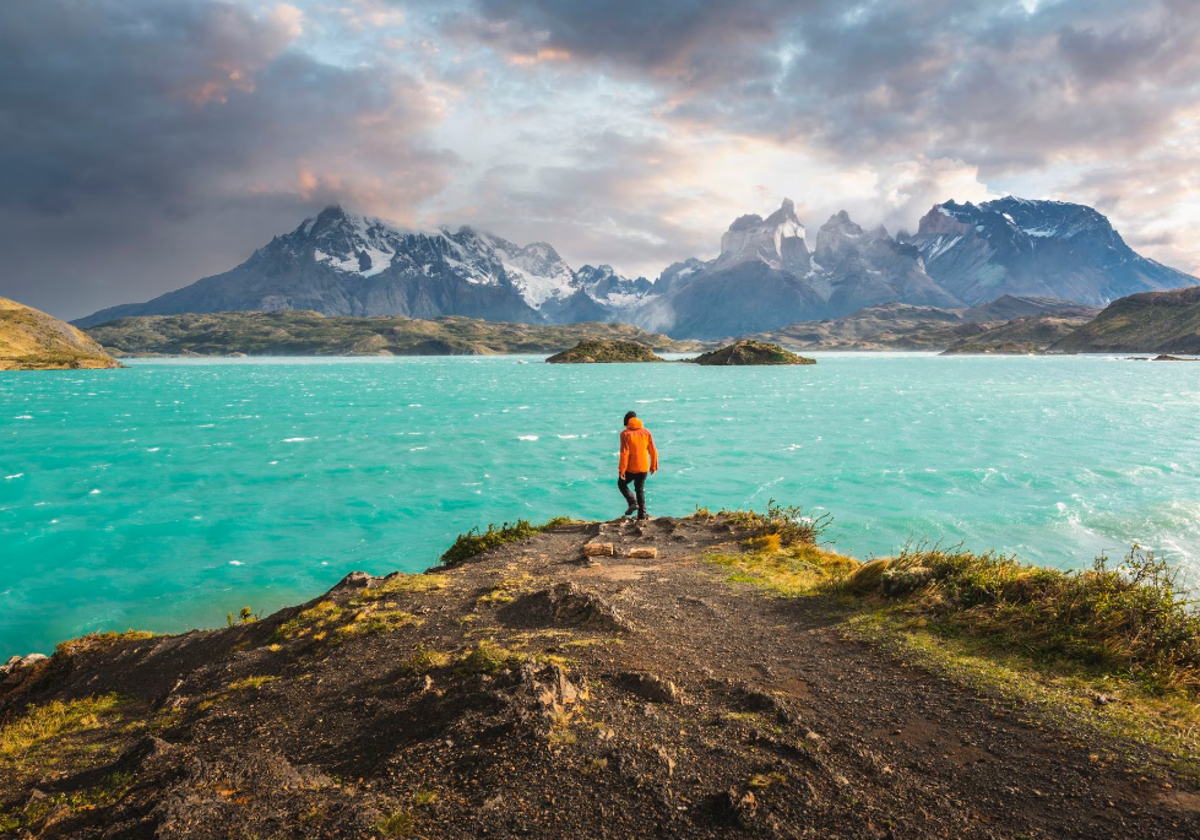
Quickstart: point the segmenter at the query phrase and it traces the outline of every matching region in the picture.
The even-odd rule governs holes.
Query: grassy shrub
[[[415,819],[410,809],[398,809],[378,821],[374,827],[381,836],[387,838],[400,838],[413,836],[415,829]]]
[[[1101,556],[1089,570],[1067,572],[1029,566],[1001,554],[976,554],[960,549],[908,548],[894,562],[895,568],[931,568],[934,582],[909,600],[909,607],[935,618],[934,628],[948,634],[966,633],[1017,647],[1035,656],[1063,658],[1129,675],[1156,690],[1200,694],[1200,616],[1188,596],[1179,589],[1174,571],[1163,560],[1135,545],[1119,565]]]
[[[478,555],[510,542],[528,539],[543,531],[575,523],[576,521],[566,517],[556,517],[541,525],[533,525],[527,520],[518,520],[513,524],[506,522],[499,527],[493,524],[488,525],[486,531],[481,532],[476,528],[464,534],[460,534],[452,545],[441,557],[439,561],[442,566],[451,567]]]
[[[474,647],[467,650],[460,658],[457,667],[460,672],[466,674],[496,673],[506,668],[514,668],[520,666],[526,657],[522,654],[506,649],[489,639],[483,639]]]
[[[777,537],[779,546],[786,547],[799,544],[815,545],[832,520],[832,516],[827,514],[814,518],[805,515],[800,506],[780,506],[772,498],[768,501],[766,514],[753,511],[720,511],[734,527],[751,532],[750,539],[762,541],[771,537]]]
[[[863,564],[852,570],[846,577],[843,583],[845,589],[853,593],[865,593],[879,588],[883,575],[892,565],[892,561],[888,559],[876,559]]]
[[[418,644],[415,648],[413,654],[406,659],[400,668],[407,673],[420,675],[449,664],[450,656],[446,653],[440,651],[428,649],[423,645]]]

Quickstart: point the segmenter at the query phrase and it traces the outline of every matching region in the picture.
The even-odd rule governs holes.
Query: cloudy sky
[[[548,240],[574,265],[601,263],[652,277],[677,258],[715,256],[721,232],[742,212],[769,213],[787,195],[811,231],[842,207],[862,223],[912,228],[934,202],[980,200],[1008,193],[1089,203],[1108,215],[1136,250],[1187,271],[1200,273],[1200,4],[1191,0],[400,0],[2,0],[0,21],[0,293],[69,319],[118,303],[141,301],[238,264],[259,246],[332,201],[409,226],[472,225],[520,242]]]

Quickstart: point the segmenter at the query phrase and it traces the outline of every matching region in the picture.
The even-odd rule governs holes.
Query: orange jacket
[[[620,447],[619,474],[624,476],[626,472],[638,473],[658,471],[658,454],[650,431],[644,428],[642,421],[636,417],[631,419],[620,435]]]

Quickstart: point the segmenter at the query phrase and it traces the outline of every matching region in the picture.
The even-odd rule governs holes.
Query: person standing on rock
[[[636,511],[638,521],[647,519],[644,487],[648,475],[655,473],[658,468],[658,454],[651,434],[634,412],[630,411],[625,416],[625,427],[620,436],[619,474],[618,487],[629,505],[624,515],[629,516]],[[631,482],[634,486],[636,496],[628,489]]]

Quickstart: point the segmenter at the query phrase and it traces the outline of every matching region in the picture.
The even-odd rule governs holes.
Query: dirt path
[[[17,834],[47,837],[596,837],[1051,838],[1184,838],[1200,836],[1200,795],[1100,763],[1086,737],[1023,724],[1027,712],[954,685],[843,635],[841,612],[821,598],[778,599],[724,580],[728,571],[700,559],[714,548],[737,551],[737,535],[726,521],[660,519],[642,528],[630,522],[565,527],[493,551],[446,573],[438,588],[367,598],[388,582],[351,580],[324,599],[332,605],[393,604],[413,619],[379,632],[348,634],[370,618],[341,615],[318,640],[312,603],[245,627],[160,639],[100,644],[51,664],[0,702],[0,716],[26,704],[113,691],[131,699],[121,723],[79,735],[104,748],[60,771],[47,764],[11,769],[13,797],[0,793],[7,814],[30,813],[30,803],[95,788],[117,770],[128,781],[118,800],[90,810],[65,806],[24,823]],[[590,541],[613,542],[616,556],[586,562],[581,548]],[[655,559],[627,558],[633,547],[656,547]],[[254,675],[272,677],[255,688],[231,689]],[[463,658],[483,648],[501,661]]]

